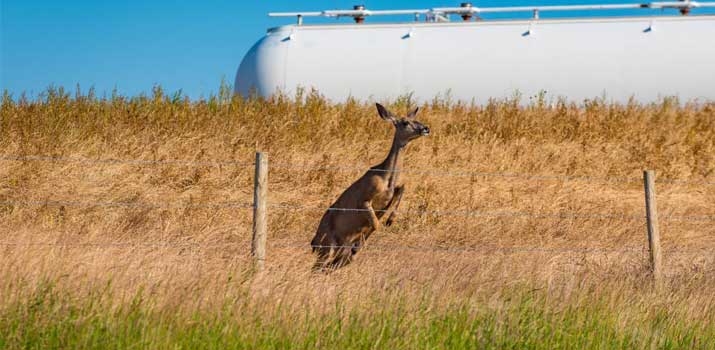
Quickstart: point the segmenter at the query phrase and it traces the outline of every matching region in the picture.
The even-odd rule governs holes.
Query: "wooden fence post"
[[[658,220],[655,189],[655,172],[647,169],[644,173],[645,200],[646,208],[647,227],[650,257],[650,266],[656,286],[660,287],[662,282],[661,257],[661,250],[659,232]]]
[[[260,152],[256,152],[254,186],[254,202],[252,246],[251,251],[254,261],[254,266],[257,271],[263,270],[264,266],[266,251],[265,247],[266,243],[267,224],[266,217],[267,191],[268,163],[267,156]]]

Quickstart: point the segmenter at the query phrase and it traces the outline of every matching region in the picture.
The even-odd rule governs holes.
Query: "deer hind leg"
[[[343,246],[336,250],[335,256],[328,266],[329,270],[335,270],[346,266],[351,263],[353,254],[352,251],[353,247],[349,246]]]
[[[317,253],[317,258],[312,268],[313,271],[324,271],[327,266],[330,255],[331,249],[330,247],[322,247],[318,248],[314,248]]]
[[[360,235],[360,238],[352,243],[350,247],[351,255],[353,256],[358,253],[358,252],[362,247],[367,239],[374,230],[366,230],[368,231]]]
[[[354,243],[353,243],[351,247],[351,255],[354,256],[361,248],[364,241],[362,240],[359,241]]]
[[[331,251],[336,244],[329,233],[319,232],[315,236],[311,242],[312,251],[317,254],[317,258],[315,263],[313,266],[313,271],[320,271],[324,270],[328,263],[330,256]]]
[[[396,216],[396,212],[400,204],[402,196],[404,192],[404,185],[400,185],[395,188],[395,192],[386,213],[390,213],[389,214],[388,218],[385,224],[387,226],[391,226],[394,221]]]

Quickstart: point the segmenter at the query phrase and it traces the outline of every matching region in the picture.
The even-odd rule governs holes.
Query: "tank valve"
[[[688,0],[679,0],[682,2],[686,2],[687,4],[687,6],[683,7],[681,7],[679,11],[680,11],[681,15],[688,15],[690,12],[690,1]]]
[[[464,22],[465,21],[470,21],[472,17],[472,13],[470,12],[466,12],[468,13],[463,13],[461,16]],[[470,10],[473,6],[471,2],[464,2],[459,6],[462,8],[470,8]]]
[[[354,16],[353,16],[355,23],[361,24],[364,22],[365,18],[363,15],[356,15]],[[363,11],[365,10],[365,6],[363,5],[354,5],[353,8],[353,10],[358,11]]]

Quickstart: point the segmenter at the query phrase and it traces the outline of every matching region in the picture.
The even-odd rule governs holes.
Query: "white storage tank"
[[[534,18],[527,20],[506,20],[442,22],[439,11],[418,12],[433,20],[426,22],[366,24],[307,25],[302,23],[304,14],[298,17],[301,23],[273,28],[251,48],[241,63],[236,76],[235,91],[245,96],[253,92],[267,97],[279,90],[291,95],[299,87],[314,88],[332,100],[341,101],[350,96],[361,99],[391,98],[410,93],[422,100],[449,93],[451,98],[482,103],[488,99],[512,96],[517,91],[528,97],[544,91],[550,96],[563,96],[573,101],[602,96],[618,101],[627,101],[631,96],[646,103],[664,96],[678,96],[683,100],[715,100],[715,15],[600,18],[538,19],[538,7]],[[361,23],[364,16],[375,12],[344,11]],[[468,18],[485,10],[462,12],[456,7],[452,13]]]

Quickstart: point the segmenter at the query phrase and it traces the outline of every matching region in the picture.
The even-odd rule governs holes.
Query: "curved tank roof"
[[[339,101],[351,96],[361,99],[391,98],[410,93],[418,99],[428,99],[449,93],[452,98],[482,103],[491,98],[509,97],[517,91],[528,97],[544,91],[550,96],[563,96],[574,101],[606,95],[610,99],[625,101],[632,97],[645,102],[664,96],[678,95],[683,100],[715,100],[715,16],[679,16],[546,20],[522,20],[467,22],[329,25],[292,25],[272,29],[251,48],[241,63],[236,76],[235,91],[246,96],[253,91],[265,97],[280,90],[291,95],[298,87],[315,88],[328,98]]]

